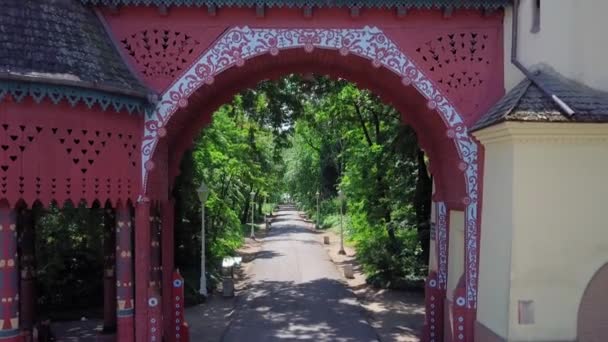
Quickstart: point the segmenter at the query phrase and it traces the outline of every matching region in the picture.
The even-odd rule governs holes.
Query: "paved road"
[[[315,341],[363,342],[378,341],[376,333],[366,320],[363,310],[353,295],[340,280],[340,273],[318,241],[317,235],[312,231],[307,229],[294,211],[281,211],[273,224],[270,234],[265,238],[263,247],[247,273],[252,284],[247,294],[239,301],[234,318],[221,340],[227,342],[304,341]]]

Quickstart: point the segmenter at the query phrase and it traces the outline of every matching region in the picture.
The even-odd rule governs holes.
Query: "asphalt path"
[[[251,284],[244,295],[239,299],[232,321],[222,336],[222,341],[229,342],[304,341],[334,341],[345,342],[356,341],[365,342],[378,341],[377,334],[367,321],[364,311],[352,293],[343,282],[338,268],[332,263],[314,231],[306,228],[306,224],[294,210],[284,210],[279,212],[268,235],[264,238],[263,246],[247,271],[248,280]]]

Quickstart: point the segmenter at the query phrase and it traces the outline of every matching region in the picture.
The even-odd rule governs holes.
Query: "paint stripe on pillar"
[[[132,342],[134,339],[134,330],[133,321],[134,309],[133,286],[133,260],[132,241],[133,237],[132,220],[130,208],[126,205],[118,204],[116,210],[116,226],[115,230],[116,238],[116,265],[117,309],[117,341],[122,342]]]
[[[16,229],[17,221],[17,214],[15,210],[9,207],[8,203],[5,202],[0,204],[0,340],[4,341],[17,341],[19,333],[19,298],[18,279],[19,275],[17,247],[17,233]]]
[[[148,287],[150,279],[151,254],[150,245],[150,198],[142,197],[137,204],[136,210],[135,231],[135,246],[136,250],[135,259],[135,290],[135,336],[137,342],[143,342],[148,341],[148,319],[147,315],[148,305]]]
[[[448,255],[448,230],[447,223],[448,225],[447,210],[445,202],[436,202],[436,234],[437,252],[438,274],[438,285],[439,289],[445,290],[447,289]]]

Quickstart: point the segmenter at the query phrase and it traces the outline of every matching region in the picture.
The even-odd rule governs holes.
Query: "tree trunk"
[[[249,213],[250,201],[248,200],[245,201],[244,209],[241,220],[242,223],[247,223],[248,221]]]
[[[424,157],[424,152],[418,148],[417,155],[417,164],[418,172],[414,200],[414,204],[417,222],[418,236],[421,244],[422,250],[421,258],[424,263],[428,262],[430,243],[430,222],[432,193],[432,179],[428,173]]]

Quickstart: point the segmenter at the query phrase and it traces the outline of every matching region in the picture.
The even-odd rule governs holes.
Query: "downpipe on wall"
[[[512,30],[511,63],[514,65],[529,79],[547,96],[570,118],[576,114],[575,111],[560,98],[546,87],[539,81],[536,75],[529,70],[517,59],[518,43],[518,32],[519,12],[520,0],[513,0],[513,7]]]

